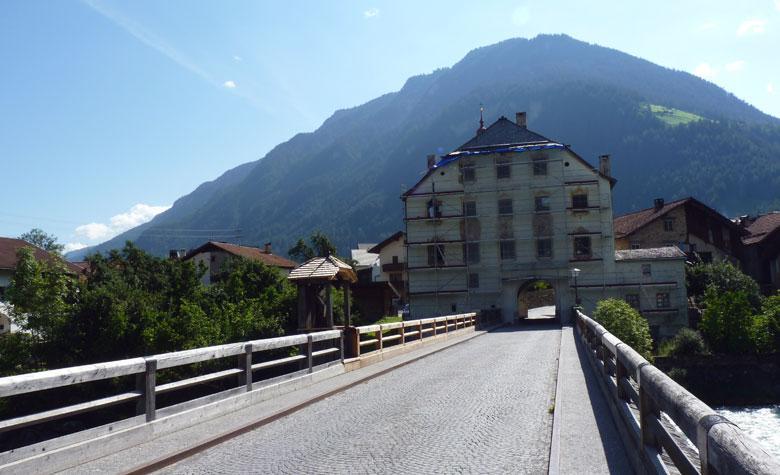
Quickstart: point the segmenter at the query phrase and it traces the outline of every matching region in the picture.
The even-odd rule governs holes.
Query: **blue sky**
[[[233,1],[55,1],[4,0],[0,10],[0,236],[16,236],[37,225],[71,246],[98,243],[170,206],[179,197],[236,165],[260,158],[275,145],[300,132],[314,131],[334,110],[356,106],[379,95],[400,89],[407,77],[454,64],[471,49],[514,37],[532,37],[540,33],[566,33],[578,39],[615,48],[665,66],[702,75],[769,114],[780,116],[780,0],[655,2],[596,1],[590,2],[361,1],[283,2]]]

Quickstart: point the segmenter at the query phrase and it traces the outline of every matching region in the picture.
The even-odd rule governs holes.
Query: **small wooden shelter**
[[[329,329],[334,327],[332,290],[334,286],[344,289],[344,302],[345,326],[349,326],[351,314],[350,301],[350,284],[357,282],[357,275],[352,267],[334,256],[330,255],[325,257],[316,257],[305,262],[292,270],[287,278],[298,286],[298,331],[310,331],[318,329]]]

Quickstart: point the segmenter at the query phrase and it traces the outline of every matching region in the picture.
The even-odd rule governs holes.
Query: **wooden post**
[[[344,292],[344,326],[351,326],[351,305],[350,298],[351,290],[350,285],[347,281],[343,286]]]
[[[377,345],[377,349],[380,351],[384,350],[383,349],[383,334],[382,329],[380,324],[380,328],[377,332],[377,341],[378,339]]]
[[[432,326],[433,330],[433,336],[435,337],[437,334],[437,327],[438,325],[435,318],[434,317],[434,321]]]
[[[624,379],[627,380],[628,378],[628,372],[617,353],[619,352],[616,350],[615,360],[616,362],[616,395],[619,400],[629,401],[629,396],[626,392],[621,383]]]
[[[406,344],[405,343],[405,322],[401,322],[402,324],[400,328],[399,327],[400,335],[400,340],[402,345]]]
[[[345,349],[347,357],[352,358],[360,356],[360,335],[356,327],[345,327],[344,331]]]
[[[142,399],[143,405],[140,413],[145,413],[146,417],[146,422],[150,422],[156,419],[156,381],[157,359],[147,359],[145,363],[145,372],[139,375],[140,377],[141,375],[139,388],[142,393]]]
[[[643,445],[652,447],[657,450],[661,447],[660,441],[656,435],[650,420],[660,418],[660,411],[640,381],[639,392],[639,396],[640,402],[639,406],[640,414],[640,421],[641,441]]]
[[[345,330],[342,330],[341,333],[339,340],[340,358],[342,365],[344,364],[345,354],[345,339],[347,334],[346,331],[346,327]]]
[[[310,333],[307,337],[306,352],[307,356],[308,372],[311,373],[313,372],[313,338]]]
[[[326,309],[325,313],[326,327],[331,328],[334,326],[333,311],[332,285],[329,281],[325,286]]]
[[[244,371],[238,374],[238,382],[239,386],[245,386],[247,392],[252,390],[253,383],[252,360],[253,348],[251,343],[247,343],[244,347],[244,354],[238,354],[238,367]]]
[[[423,338],[423,325],[421,321],[419,324],[419,335],[418,333],[419,340],[422,340]]]
[[[302,285],[297,285],[298,299],[298,329],[307,329],[311,328],[311,323],[309,319],[309,309],[307,295],[308,290],[306,286]]]

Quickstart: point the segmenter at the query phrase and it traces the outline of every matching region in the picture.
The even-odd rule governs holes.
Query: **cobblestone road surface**
[[[547,473],[552,420],[549,410],[554,398],[560,332],[559,328],[529,327],[506,329],[490,333],[427,357],[314,404],[288,416],[214,447],[165,469],[166,473],[323,473]]]

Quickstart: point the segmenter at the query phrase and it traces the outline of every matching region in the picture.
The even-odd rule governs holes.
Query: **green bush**
[[[606,299],[598,302],[594,315],[594,319],[604,326],[607,330],[632,348],[648,360],[652,359],[652,339],[647,320],[626,302],[618,299]]]
[[[780,352],[780,292],[775,295],[765,299],[763,304],[761,313],[754,317],[753,328],[752,334],[757,350],[762,353]]]
[[[704,301],[706,307],[700,323],[699,328],[714,352],[728,354],[753,353],[757,348],[755,338],[755,319],[753,315],[753,310],[746,292],[742,291],[736,291],[718,292],[711,288],[706,293]]]
[[[744,293],[754,312],[758,312],[761,308],[762,298],[758,285],[751,277],[745,274],[729,262],[719,262],[708,264],[697,264],[686,269],[686,282],[689,297],[693,297],[697,303],[703,303],[709,290],[719,293],[732,292],[740,292]]]
[[[702,336],[699,332],[688,328],[682,328],[673,338],[663,343],[660,349],[659,354],[663,356],[679,357],[701,355],[707,353],[706,345]]]

